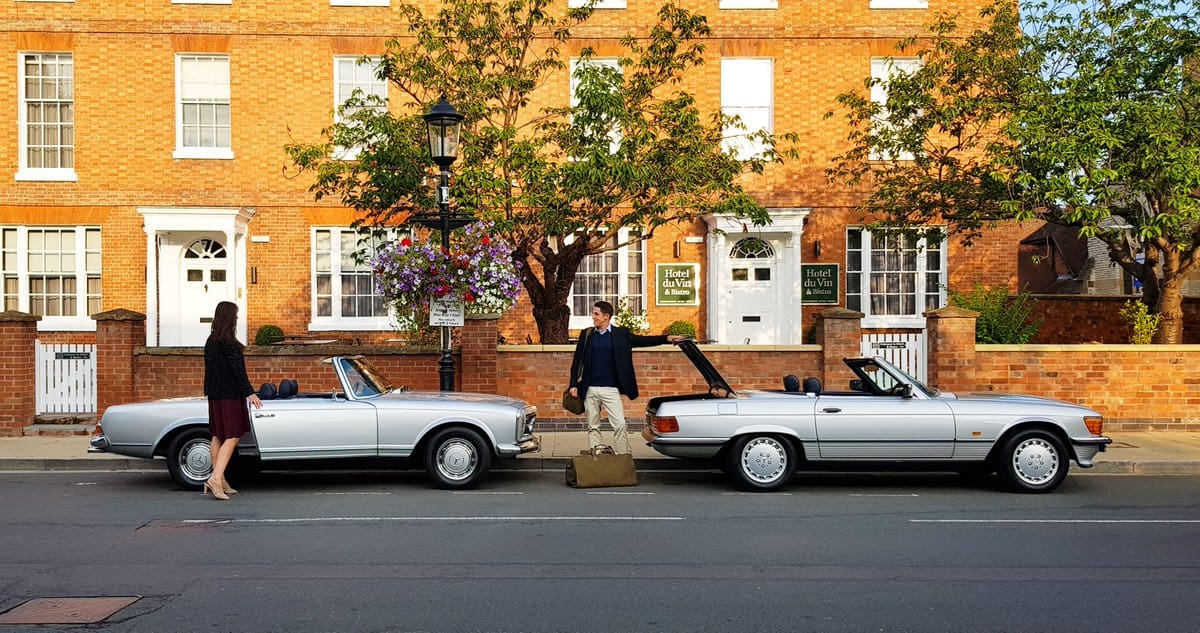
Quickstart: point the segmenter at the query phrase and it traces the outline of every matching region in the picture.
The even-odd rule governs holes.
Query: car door
[[[954,416],[948,404],[936,399],[883,395],[834,395],[820,394],[815,409],[819,454],[822,459],[851,460],[913,460],[947,459],[953,457],[955,432]]]
[[[314,458],[368,457],[377,455],[377,427],[375,406],[368,402],[349,400],[331,395],[319,397],[296,397],[283,400],[265,400],[261,409],[251,409],[251,419],[262,460]]]

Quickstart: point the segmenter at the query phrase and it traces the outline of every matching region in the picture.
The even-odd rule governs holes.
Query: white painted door
[[[759,345],[777,343],[778,289],[775,250],[771,244],[757,237],[748,237],[738,241],[732,248],[727,280],[729,310],[726,327],[730,339],[721,343]]]
[[[186,346],[203,346],[210,333],[213,314],[217,303],[231,297],[227,268],[228,257],[225,246],[216,238],[200,238],[183,248],[179,271],[179,308],[176,325],[178,329],[178,344]]]

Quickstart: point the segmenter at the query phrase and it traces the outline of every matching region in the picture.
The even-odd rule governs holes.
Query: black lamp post
[[[463,116],[443,97],[423,117],[426,123],[431,157],[440,170],[437,194],[438,213],[416,213],[411,221],[440,232],[443,252],[449,253],[449,238],[452,230],[468,224],[474,219],[468,214],[451,213],[450,209],[449,190],[450,167],[457,157]],[[455,362],[451,350],[451,326],[441,326],[440,336],[441,350],[438,371],[441,391],[454,391]]]

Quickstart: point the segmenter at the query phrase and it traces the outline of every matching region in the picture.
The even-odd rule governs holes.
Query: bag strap
[[[591,332],[594,328],[589,327],[584,329],[583,334],[583,339],[581,343],[584,347],[584,354],[586,354],[586,350],[587,338]],[[576,379],[576,383],[581,382],[584,370],[584,364],[581,357],[580,367]]]

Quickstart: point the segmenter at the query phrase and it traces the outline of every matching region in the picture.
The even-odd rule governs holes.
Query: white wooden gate
[[[96,376],[96,354],[95,345],[83,344],[41,344],[39,340],[36,345],[36,409],[38,414],[72,414],[95,413],[97,409]]]
[[[889,333],[863,333],[862,348],[863,356],[879,356],[923,382],[927,380],[928,370],[926,332]]]

